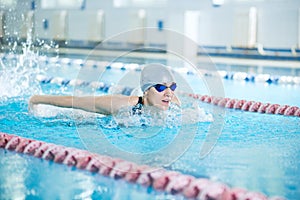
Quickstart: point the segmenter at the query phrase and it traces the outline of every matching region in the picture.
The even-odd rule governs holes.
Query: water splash
[[[28,6],[28,2],[20,2],[19,6],[13,6],[5,12],[5,22],[3,26],[4,35],[3,36],[3,43],[0,48],[4,52],[8,52],[4,55],[0,55],[0,102],[6,101],[8,98],[17,97],[25,98],[27,96],[41,92],[40,86],[36,79],[36,75],[43,73],[47,69],[42,69],[39,61],[42,55],[43,56],[50,52],[58,54],[59,46],[52,41],[41,40],[34,35],[34,19],[35,11],[28,11],[24,12],[23,9]]]
[[[132,115],[131,107],[126,108],[121,110],[115,117],[115,121],[120,125],[127,127],[138,126],[157,126],[170,128],[174,128],[178,127],[182,125],[193,124],[200,122],[212,122],[213,118],[211,114],[206,111],[198,106],[198,104],[191,104],[182,108],[172,103],[167,111],[163,111],[152,106],[143,106],[141,115]]]
[[[30,95],[37,93],[40,93],[40,88],[39,84],[36,79],[36,75],[41,72],[40,71],[37,64],[31,59],[26,58],[24,61],[20,55],[17,60],[11,61],[11,63],[6,66],[1,60],[2,69],[0,72],[0,101],[5,101],[9,98],[14,97],[18,97]],[[14,67],[10,67],[11,64],[15,65]]]
[[[132,109],[132,107],[126,107],[120,110],[116,116],[114,118],[117,123],[118,124],[126,127],[139,126],[168,126],[170,127],[177,126],[181,125],[180,119],[181,119],[180,113],[181,115],[180,109],[175,109],[178,108],[173,105],[170,106],[173,107],[166,111],[163,111],[155,107],[151,106],[143,106],[141,109],[141,113],[137,114],[133,114]]]
[[[0,101],[5,101],[9,98],[14,97],[22,97],[42,92],[40,86],[36,78],[37,75],[45,72],[41,68],[39,62],[39,51],[34,49],[35,48],[30,37],[26,42],[22,43],[22,53],[18,55],[18,54],[12,52],[14,52],[13,48],[10,53],[3,56],[0,63],[1,67],[0,74],[0,86],[1,84],[0,93]]]
[[[170,109],[166,111],[160,110],[152,106],[144,106],[141,114],[132,115],[132,107],[125,107],[120,110],[116,115],[112,116],[107,116],[95,113],[89,112],[84,111],[79,109],[67,108],[58,107],[50,105],[39,104],[33,106],[30,111],[34,116],[42,118],[64,119],[75,120],[77,124],[97,124],[101,127],[107,129],[113,129],[121,127],[154,127],[177,128],[183,125],[193,124],[197,124],[199,122],[212,122],[213,120],[212,114],[208,112],[204,109],[195,104],[181,108],[175,104],[171,104]]]

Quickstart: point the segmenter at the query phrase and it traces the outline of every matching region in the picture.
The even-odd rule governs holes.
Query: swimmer
[[[44,104],[67,108],[74,108],[106,115],[110,115],[118,113],[119,110],[125,107],[132,106],[132,110],[134,114],[140,113],[143,106],[153,106],[158,108],[164,111],[168,110],[171,102],[176,104],[180,106],[180,101],[177,97],[174,92],[177,86],[173,75],[171,71],[165,66],[161,64],[152,63],[154,64],[149,64],[144,67],[141,73],[140,82],[141,89],[143,93],[143,96],[108,95],[98,96],[69,96],[47,95],[35,95],[30,98],[29,103],[29,109],[32,109],[33,105]]]

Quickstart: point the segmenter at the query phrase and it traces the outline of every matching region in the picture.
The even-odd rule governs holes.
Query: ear
[[[148,90],[144,92],[143,95],[143,105],[148,105],[147,101],[148,103]]]
[[[149,96],[148,95],[148,90],[146,90],[143,95],[145,97]]]

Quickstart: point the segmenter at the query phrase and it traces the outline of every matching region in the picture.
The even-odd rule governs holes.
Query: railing
[[[293,60],[300,61],[300,49],[299,49],[294,46],[290,48],[272,48],[264,47],[261,45],[257,45],[257,47],[249,48],[245,47],[225,46],[200,46],[199,48],[198,55],[202,55],[207,54],[211,56],[219,56],[224,57],[241,58],[262,59],[283,60]]]

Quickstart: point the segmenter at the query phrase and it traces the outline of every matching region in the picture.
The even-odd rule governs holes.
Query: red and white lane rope
[[[117,158],[110,157],[89,152],[89,151],[72,148],[44,142],[30,139],[23,138],[18,136],[0,132],[0,148],[2,148],[30,155],[47,160],[49,160],[71,166],[97,173],[117,179],[121,178],[127,181],[148,187],[152,187],[157,190],[165,191],[171,194],[180,194],[188,198],[194,198],[204,200],[254,200],[265,200],[269,199],[276,200],[282,200],[285,198],[279,197],[268,197],[261,193],[248,191],[242,188],[231,188],[225,184],[207,179],[203,178],[197,178],[189,175],[185,175],[175,171],[169,171],[162,168],[155,168],[143,165],[138,165],[134,163]]]
[[[300,108],[296,106],[284,105],[275,104],[252,101],[243,100],[227,98],[217,97],[207,95],[189,94],[187,95],[206,103],[210,103],[216,105],[227,108],[238,109],[245,111],[256,112],[261,113],[272,114],[276,114],[289,116],[293,116],[300,117]]]

